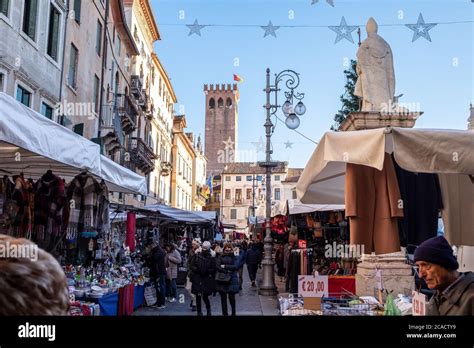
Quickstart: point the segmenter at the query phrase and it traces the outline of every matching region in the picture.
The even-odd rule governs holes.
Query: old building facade
[[[171,177],[171,205],[174,207],[186,210],[192,210],[193,200],[193,166],[195,155],[193,144],[189,136],[185,134],[186,122],[186,117],[183,115],[175,115],[173,122],[173,136],[172,159],[173,170]]]
[[[246,230],[248,226],[248,219],[250,216],[261,217],[265,217],[266,212],[265,177],[265,168],[260,167],[254,163],[240,162],[227,164],[221,175],[221,197],[220,214],[221,220],[224,225],[234,226],[240,230]],[[283,196],[284,190],[283,180],[284,182],[288,173],[287,162],[279,162],[278,166],[273,168],[271,176],[272,198],[272,206],[278,205],[285,200]]]
[[[155,147],[154,151],[156,155],[155,164],[155,168],[150,174],[150,187],[149,196],[147,202],[154,203],[171,204],[171,174],[172,170],[171,155],[173,136],[173,119],[174,105],[177,101],[177,99],[169,78],[164,68],[157,55],[153,53],[152,58],[153,62],[151,94],[152,101],[154,108],[153,113],[153,117],[151,121],[152,137]]]
[[[195,153],[195,157],[193,167],[193,204],[192,211],[202,211],[206,204],[206,200],[210,192],[210,188],[206,185],[207,181],[206,177],[207,161],[203,151],[200,135],[197,140],[197,143],[194,147]]]
[[[9,94],[27,106],[55,121],[54,108],[61,99],[61,75],[63,60],[64,37],[68,11],[67,4],[60,0],[37,1],[23,0],[2,0],[0,10],[0,91]]]
[[[208,161],[207,170],[207,174],[217,174],[221,172],[226,164],[234,162],[236,157],[238,138],[238,111],[239,93],[237,84],[230,84],[204,85],[205,101],[205,155]]]

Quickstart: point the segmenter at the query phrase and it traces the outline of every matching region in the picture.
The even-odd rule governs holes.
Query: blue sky
[[[304,93],[307,112],[301,119],[300,132],[317,141],[332,126],[334,115],[341,106],[339,96],[343,93],[345,60],[355,58],[357,47],[357,33],[353,33],[354,45],[345,39],[334,45],[336,34],[327,28],[281,28],[276,31],[277,38],[269,36],[263,38],[264,30],[258,27],[206,27],[201,30],[202,36],[188,36],[189,30],[186,25],[198,20],[199,24],[267,25],[270,19],[274,25],[339,25],[343,15],[348,25],[362,25],[362,40],[366,38],[365,23],[371,15],[379,24],[379,33],[392,46],[397,83],[396,94],[405,94],[401,100],[406,103],[419,103],[424,114],[417,122],[416,127],[466,129],[466,121],[469,115],[469,103],[474,100],[473,69],[473,48],[474,30],[473,23],[445,25],[439,24],[429,31],[432,43],[422,38],[412,43],[413,32],[405,26],[381,26],[385,24],[416,24],[420,12],[426,23],[473,21],[474,3],[469,0],[334,0],[334,8],[323,0],[311,6],[311,0],[150,0],[162,39],[155,44],[155,49],[170,77],[178,99],[177,110],[184,107],[189,130],[204,137],[205,107],[203,88],[204,83],[232,83],[234,72],[245,80],[240,84],[239,123],[239,150],[255,150],[253,143],[264,137],[264,105],[265,70],[268,66],[273,74],[285,69],[292,69],[300,73],[301,81],[299,91]],[[316,146],[279,122],[272,138],[275,160],[289,161],[290,167],[304,167]],[[293,143],[292,148],[285,148],[286,141]],[[237,58],[240,66],[234,66]],[[259,160],[265,155],[260,152]]]

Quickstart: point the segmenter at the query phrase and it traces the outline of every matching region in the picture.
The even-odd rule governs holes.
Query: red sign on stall
[[[298,240],[298,247],[301,249],[306,249],[307,247],[307,242],[304,240]]]

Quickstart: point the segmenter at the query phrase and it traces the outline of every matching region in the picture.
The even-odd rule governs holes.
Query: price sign
[[[298,295],[302,297],[319,297],[328,296],[328,276],[312,276],[304,275],[298,277]]]
[[[306,249],[307,245],[307,242],[304,240],[298,240],[298,247],[301,249]]]
[[[412,294],[412,312],[413,316],[425,316],[426,314],[426,297],[424,294],[420,293],[417,291],[413,291]]]

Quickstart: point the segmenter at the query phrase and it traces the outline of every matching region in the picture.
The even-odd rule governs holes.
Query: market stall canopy
[[[201,217],[202,218],[209,220],[215,220],[217,216],[216,212],[214,211],[194,211],[193,214],[194,214]]]
[[[474,132],[457,130],[418,129],[390,128],[386,129],[379,129],[342,132],[326,132],[307,164],[296,186],[297,195],[301,202],[307,204],[344,204],[344,192],[346,163],[353,163],[372,167],[381,170],[383,166],[385,152],[390,153],[394,152],[395,159],[402,168],[411,172],[465,175],[474,175]]]
[[[255,216],[249,216],[248,219],[248,223],[254,225],[258,224],[262,224],[265,223],[266,218],[261,216],[253,217]]]
[[[138,193],[145,196],[148,192],[145,179],[144,177],[126,168],[106,157],[101,154],[101,176],[105,181],[111,191],[127,193]]]
[[[0,93],[0,150],[1,172],[8,175],[14,175],[23,172],[27,178],[38,179],[49,169],[59,176],[69,181],[82,171],[87,171],[97,179],[104,179],[109,189],[116,192],[147,194],[147,190],[145,178],[101,155],[99,145],[92,142],[20,103],[4,93]]]
[[[345,204],[305,204],[296,199],[288,200],[288,205],[289,215],[301,214],[322,211],[328,211],[345,210]]]
[[[25,176],[37,179],[50,169],[63,178],[72,179],[82,170],[87,171],[91,174],[99,177],[101,173],[100,149],[98,145],[73,132],[22,104],[4,93],[0,93],[0,151],[1,169],[5,174],[14,175],[23,172]]]
[[[110,211],[109,214],[109,218],[110,222],[126,222],[127,220],[127,212],[122,212]],[[136,214],[136,219],[144,219],[148,217],[147,215],[140,214]]]
[[[143,209],[151,211],[157,213],[166,218],[180,222],[184,222],[188,224],[207,224],[211,223],[211,219],[204,218],[194,213],[197,212],[192,212],[171,207],[161,204],[155,204],[153,205],[149,205],[144,207]]]

